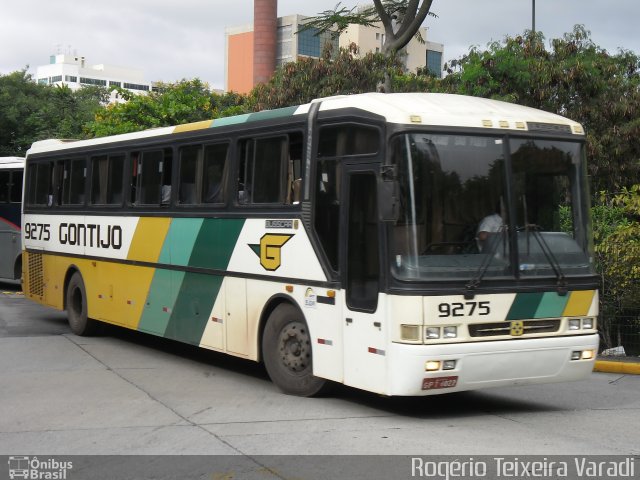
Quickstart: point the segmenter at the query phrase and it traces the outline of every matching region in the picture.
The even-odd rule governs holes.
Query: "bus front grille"
[[[29,291],[32,295],[36,295],[42,297],[44,294],[44,286],[43,265],[42,254],[29,253],[28,260],[28,271]]]
[[[511,335],[511,325],[509,321],[478,324],[469,324],[469,333],[471,337],[486,337],[507,335]],[[556,332],[560,329],[560,319],[544,319],[542,320],[527,320],[523,321],[523,335],[532,334]]]

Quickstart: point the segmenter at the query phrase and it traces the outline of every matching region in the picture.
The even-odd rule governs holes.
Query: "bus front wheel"
[[[262,341],[262,348],[264,363],[268,373],[273,382],[284,392],[288,394],[302,396],[312,396],[321,392],[326,384],[326,380],[313,376],[311,339],[308,328],[304,319],[298,310],[290,304],[280,304],[271,314],[266,325]]]
[[[98,323],[94,320],[88,318],[88,312],[86,291],[82,277],[77,271],[72,276],[68,284],[66,294],[66,301],[68,320],[71,330],[75,334],[81,336],[90,336],[96,334],[98,327]]]

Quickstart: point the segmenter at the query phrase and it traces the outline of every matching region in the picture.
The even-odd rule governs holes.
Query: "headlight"
[[[569,327],[569,330],[578,330],[580,329],[581,321],[580,319],[570,319],[568,323]]]
[[[401,325],[401,336],[402,340],[413,341],[420,341],[420,327],[413,325]]]
[[[443,337],[446,338],[456,338],[457,336],[457,327],[455,326],[445,326],[443,329]]]
[[[440,337],[440,328],[438,327],[427,327],[425,337],[426,335],[426,339],[439,339]]]
[[[593,350],[586,350],[582,352],[581,358],[584,360],[589,360],[593,359],[595,355],[595,351]]]
[[[435,371],[439,370],[441,365],[440,361],[427,361],[425,364],[425,370],[428,371]]]
[[[594,319],[592,318],[583,318],[582,321],[582,328],[585,329],[593,329],[594,327]]]
[[[456,364],[456,360],[446,360],[444,361],[443,362],[443,370],[451,370],[455,369]]]

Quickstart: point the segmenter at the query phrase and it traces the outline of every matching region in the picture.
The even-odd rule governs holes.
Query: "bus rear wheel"
[[[326,380],[313,376],[311,339],[307,325],[299,311],[293,306],[289,304],[280,304],[271,314],[266,325],[262,341],[262,348],[264,363],[270,378],[284,393],[301,396],[313,396],[321,392],[325,386]]]
[[[68,284],[66,292],[66,302],[68,321],[72,332],[77,335],[82,336],[90,336],[96,334],[98,329],[98,322],[92,319],[88,318],[88,311],[86,291],[82,277],[77,271],[72,276]]]

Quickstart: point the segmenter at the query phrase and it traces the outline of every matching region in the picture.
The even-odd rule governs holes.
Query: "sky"
[[[52,53],[67,53],[85,56],[88,64],[103,64],[138,68],[144,71],[145,80],[171,82],[183,79],[199,78],[215,88],[224,89],[225,27],[249,24],[253,22],[253,0],[110,0],[106,2],[71,0],[21,0],[4,2],[0,16],[0,74],[5,74],[28,67],[29,72],[34,73],[37,66],[47,64]],[[490,41],[500,41],[507,35],[516,35],[531,27],[532,0],[433,0],[432,10],[438,17],[427,17],[428,40],[444,44],[444,60],[457,58],[466,53],[470,46],[485,47]],[[620,47],[640,54],[640,34],[637,30],[640,8],[640,0],[536,0],[536,29],[542,32],[548,41],[572,30],[575,24],[583,24],[591,33],[593,42],[615,54]],[[279,0],[278,15],[298,14],[311,15],[334,7],[339,0]],[[343,0],[341,4],[349,8],[367,1]]]

